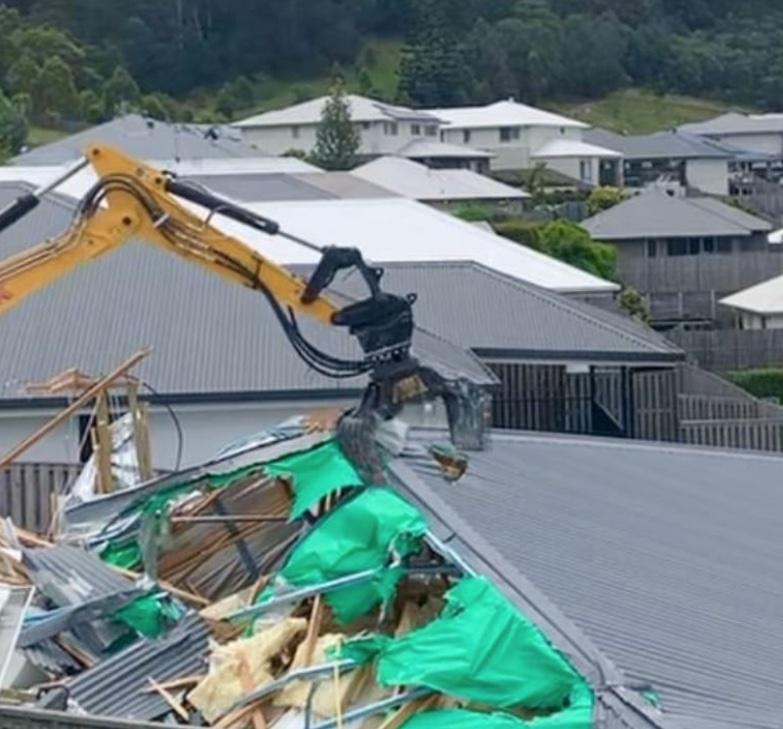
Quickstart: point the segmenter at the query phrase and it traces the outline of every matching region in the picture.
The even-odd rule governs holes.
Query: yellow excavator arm
[[[61,235],[0,263],[0,314],[21,302],[24,298],[49,285],[75,268],[117,248],[132,239],[142,240],[177,255],[233,282],[252,288],[264,287],[283,305],[329,325],[338,308],[322,295],[307,303],[302,302],[306,282],[263,256],[250,246],[222,232],[187,209],[167,189],[169,176],[106,146],[92,146],[86,154],[100,181],[107,181],[100,200],[91,201],[89,208],[80,211],[70,228]]]
[[[367,374],[370,380],[359,406],[339,422],[337,437],[344,451],[371,482],[384,482],[383,462],[373,444],[376,424],[397,414],[405,399],[425,393],[444,398],[453,442],[463,448],[482,447],[486,396],[474,385],[464,380],[447,381],[432,368],[420,365],[410,353],[415,295],[400,296],[382,291],[379,284],[384,270],[367,265],[358,248],[317,246],[281,230],[277,223],[171,173],[152,168],[114,148],[95,143],[86,150],[84,159],[46,187],[22,196],[0,212],[0,232],[32,210],[45,195],[88,164],[92,166],[98,179],[79,202],[72,224],[62,234],[0,262],[0,314],[84,264],[114,250],[130,240],[140,240],[177,255],[228,280],[261,292],[272,308],[291,346],[310,368],[331,377],[340,378]],[[318,252],[321,259],[307,281],[271,261],[249,245],[223,232],[210,223],[213,215],[220,215],[272,236],[279,235]],[[309,316],[329,326],[345,327],[358,340],[363,357],[352,360],[337,358],[317,348],[302,335],[297,323],[297,315]],[[369,290],[368,298],[339,307],[323,294],[339,270],[356,268]],[[182,201],[207,211],[203,219]]]

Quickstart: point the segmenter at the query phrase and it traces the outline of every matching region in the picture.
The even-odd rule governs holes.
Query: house
[[[619,183],[621,171],[620,162],[621,156],[617,151],[584,142],[583,135],[588,125],[561,115],[535,108],[510,99],[483,106],[433,109],[432,113],[444,121],[441,136],[442,141],[453,144],[465,144],[494,154],[489,164],[493,172],[528,170],[540,162],[555,171],[567,176],[573,181],[590,185]]]
[[[580,655],[598,677],[597,711],[609,697],[618,703],[593,720],[596,727],[697,727],[702,729],[777,728],[780,722],[780,697],[783,693],[783,597],[783,547],[779,515],[783,507],[779,457],[696,447],[523,433],[493,433],[489,451],[472,454],[466,475],[455,483],[446,480],[427,452],[430,443],[446,437],[442,431],[416,433],[404,456],[393,464],[396,485],[425,513],[433,531],[483,573],[499,579],[549,630],[548,635],[570,655]]]
[[[771,272],[783,271],[783,260],[779,248],[768,244],[767,235],[773,228],[767,221],[713,198],[678,195],[653,187],[581,223],[594,239],[614,244],[618,252],[618,276],[626,284],[635,288],[648,297],[654,319],[659,323],[695,320],[713,320],[719,317],[717,300],[744,287],[768,278]]]
[[[218,160],[268,157],[267,153],[245,143],[235,130],[223,127],[209,127],[180,123],[169,123],[135,114],[128,114],[22,153],[11,159],[11,164],[23,166],[57,166],[71,163],[83,156],[85,145],[97,141],[119,147],[132,156],[147,160]]]
[[[496,427],[615,435],[676,441],[679,437],[676,407],[678,389],[676,367],[684,360],[684,353],[659,334],[627,316],[619,316],[471,261],[435,261],[412,263],[384,262],[384,288],[400,294],[416,291],[415,317],[420,327],[468,347],[497,377],[500,385],[493,390],[492,422]],[[361,293],[359,276],[351,274],[340,279],[340,288],[355,297]]]
[[[398,195],[423,202],[445,206],[454,203],[468,203],[473,202],[489,204],[516,213],[521,212],[524,200],[530,197],[528,193],[467,169],[434,169],[402,157],[383,156],[352,170],[352,175],[393,191]]]
[[[427,139],[437,141],[441,122],[436,115],[429,112],[389,104],[362,96],[350,94],[345,96],[350,108],[351,118],[360,133],[361,139],[358,155],[365,157],[397,153],[401,148],[418,139]],[[246,143],[256,145],[272,154],[280,155],[293,149],[309,153],[313,151],[316,141],[316,131],[321,120],[322,110],[330,97],[324,96],[281,109],[262,113],[237,122],[233,126],[240,131]]]
[[[601,129],[590,129],[585,132],[585,139],[592,143],[616,150],[623,155],[623,183],[629,187],[642,187],[662,180],[674,182],[685,187],[690,187],[706,194],[726,196],[730,193],[730,166],[746,156],[742,150],[688,132],[668,131],[647,135],[623,135]]]
[[[285,336],[274,313],[258,292],[228,283],[198,267],[143,243],[130,242],[121,249],[80,268],[0,316],[0,440],[0,450],[6,452],[68,403],[64,398],[28,392],[28,383],[45,381],[73,366],[90,375],[106,373],[139,348],[150,346],[154,351],[135,371],[145,384],[141,389],[151,402],[151,430],[156,447],[153,464],[162,469],[200,462],[214,454],[222,444],[281,421],[299,412],[354,404],[365,384],[362,379],[336,380],[318,374],[301,361]],[[46,197],[39,207],[0,235],[0,248],[5,258],[66,230],[74,215],[75,201],[56,195]],[[452,375],[463,376],[488,387],[497,381],[475,355],[437,335],[417,329],[413,348],[419,358]],[[30,460],[59,463],[77,462],[89,412],[51,433],[26,454]],[[319,348],[341,358],[356,359],[360,354],[357,343],[341,328],[328,328],[308,319],[299,322],[304,335]],[[0,184],[0,208],[31,188],[23,184]],[[444,414],[438,405],[434,409],[419,407],[409,417],[439,420]]]
[[[680,125],[679,131],[701,136],[745,150],[772,156],[777,159],[783,159],[783,114],[748,114],[736,112],[729,112],[707,121]]]
[[[401,147],[394,155],[417,162],[434,169],[466,169],[483,174],[488,174],[490,170],[490,160],[494,157],[492,153],[465,145],[448,143],[429,138],[418,138]]]
[[[735,311],[738,328],[745,330],[783,329],[783,276],[778,276],[750,287],[722,299],[719,303]]]

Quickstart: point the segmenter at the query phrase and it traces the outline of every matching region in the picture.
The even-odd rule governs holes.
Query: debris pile
[[[464,729],[587,729],[593,722],[593,693],[565,656],[486,579],[473,573],[460,557],[431,532],[423,515],[392,487],[367,486],[327,433],[297,433],[230,453],[210,464],[65,506],[60,532],[48,539],[0,521],[0,701],[135,722],[245,729]],[[438,454],[454,478],[468,464]]]

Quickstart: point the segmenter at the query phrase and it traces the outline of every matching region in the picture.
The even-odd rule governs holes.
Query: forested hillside
[[[598,97],[627,86],[713,98],[770,109],[783,109],[783,3],[776,0],[418,0],[7,0],[0,10],[0,137],[6,146],[15,146],[23,118],[50,125],[71,122],[93,122],[112,115],[118,107],[138,107],[154,115],[224,117],[262,105],[278,84],[328,76],[338,63],[365,89],[423,105],[483,102],[510,95],[529,102]],[[405,41],[398,84],[376,84],[373,76],[374,57],[366,50],[368,38]]]

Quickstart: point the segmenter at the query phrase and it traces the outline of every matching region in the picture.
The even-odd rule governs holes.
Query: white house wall
[[[747,330],[778,329],[783,329],[783,315],[772,315],[764,316],[757,314],[746,312],[741,313],[741,321],[742,329]]]
[[[312,152],[316,144],[317,124],[302,124],[298,125],[255,127],[242,128],[243,140],[272,155],[280,155],[292,149],[300,150],[308,153]],[[415,124],[410,122],[397,122],[397,135],[391,133],[392,129],[391,122],[356,123],[361,135],[360,155],[376,155],[393,154],[415,139],[438,139],[438,135],[425,136],[425,124],[418,124],[420,134],[413,134]]]
[[[696,188],[705,193],[717,195],[729,195],[729,166],[727,160],[715,159],[695,159],[686,161],[686,177],[689,185]]]
[[[463,129],[442,129],[443,141],[456,144],[466,144],[472,147],[490,152],[495,155],[490,162],[491,169],[498,171],[529,169],[535,165],[530,156],[547,143],[556,139],[582,140],[582,128],[547,126],[536,126],[532,127],[519,127],[519,139],[508,142],[500,142],[500,127],[470,129],[470,137],[466,140]]]
[[[279,424],[293,416],[325,409],[344,408],[355,404],[355,400],[334,400],[330,401],[292,401],[235,403],[173,406],[183,432],[181,467],[193,466],[208,460],[227,445]],[[24,462],[79,463],[78,418],[73,418],[35,445],[18,460]],[[153,466],[158,469],[170,470],[176,466],[178,443],[177,431],[170,412],[164,408],[154,407],[150,414],[150,435]],[[0,411],[0,453],[6,453],[26,437],[46,423],[57,411],[31,408],[27,410]],[[446,422],[443,404],[439,402],[429,406],[413,405],[406,408],[403,417],[411,426],[440,427]]]
[[[576,180],[580,180],[589,184],[597,185],[599,180],[600,168],[600,159],[595,157],[588,157],[584,158],[574,157],[558,157],[556,158],[540,158],[535,161],[544,163],[548,169],[558,172]],[[585,162],[587,175],[583,179],[582,172],[582,162]]]

